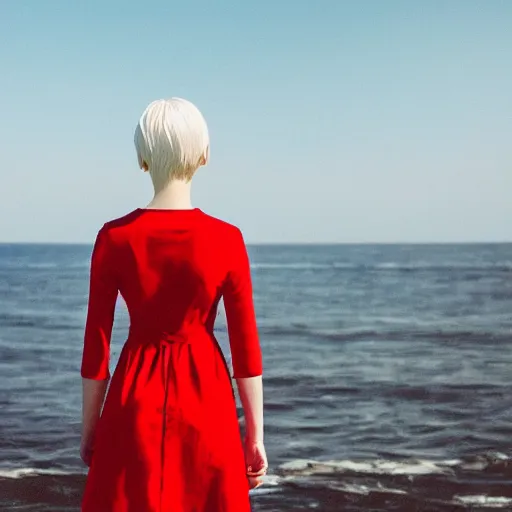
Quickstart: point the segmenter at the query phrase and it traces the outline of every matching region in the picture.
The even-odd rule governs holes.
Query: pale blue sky
[[[102,223],[149,202],[152,190],[147,176],[138,171],[133,144],[133,132],[140,113],[151,100],[178,95],[195,102],[208,120],[212,138],[211,165],[199,172],[194,181],[194,206],[241,225],[249,242],[356,242],[495,241],[512,240],[512,1],[502,0],[330,1],[324,0],[197,1],[1,0],[0,5],[0,241],[91,242]]]

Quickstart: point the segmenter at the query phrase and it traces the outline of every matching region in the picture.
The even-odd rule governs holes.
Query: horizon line
[[[436,245],[440,246],[469,245],[512,245],[512,238],[511,240],[493,241],[379,241],[358,241],[337,242],[329,241],[310,242],[304,241],[300,242],[296,241],[284,242],[255,242],[247,241],[246,246],[371,246],[394,246],[398,245],[423,246],[429,246]],[[72,241],[68,242],[56,241],[0,241],[0,246],[13,245],[35,245],[42,246],[46,245],[59,246],[92,246],[95,241],[87,242],[82,242]]]

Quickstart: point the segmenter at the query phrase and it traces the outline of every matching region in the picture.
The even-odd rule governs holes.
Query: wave
[[[87,261],[71,263],[45,262],[34,262],[12,261],[4,261],[0,262],[0,270],[8,270],[41,271],[50,270],[48,271],[57,270],[61,271],[64,270],[88,270],[90,267],[90,262],[88,259]]]
[[[292,459],[277,466],[275,474],[269,474],[263,477],[264,485],[275,486],[294,477],[342,474],[405,476],[432,475],[450,475],[457,471],[483,472],[487,471],[497,475],[500,470],[505,470],[508,475],[512,469],[512,456],[499,452],[490,452],[464,458],[430,460],[421,458],[399,459],[351,459],[329,460],[301,459]],[[50,468],[18,467],[9,469],[5,468],[0,469],[0,478],[15,479],[38,475],[45,476],[75,476],[85,474],[74,470],[66,470],[58,468]]]
[[[323,461],[312,459],[293,459],[280,465],[270,474],[263,478],[263,485],[250,493],[262,504],[283,510],[295,510],[294,503],[306,504],[311,508],[329,511],[339,510],[346,506],[353,510],[397,510],[402,511],[425,510],[425,504],[432,511],[472,510],[476,507],[510,510],[512,503],[509,490],[511,457],[501,453],[488,453],[483,455],[451,460],[405,459],[400,460],[382,459],[365,460],[349,459]],[[56,469],[16,468],[0,470],[0,490],[7,489],[12,498],[21,502],[27,491],[44,488],[52,490],[50,499],[65,501],[68,496],[78,496],[85,474],[74,471],[67,472]],[[58,495],[59,488],[65,490],[65,496]],[[334,502],[338,508],[330,508]]]
[[[504,508],[512,504],[512,498],[508,497],[494,497],[486,495],[468,495],[464,496],[455,496],[453,501],[466,505],[483,507],[492,508]]]
[[[384,272],[444,272],[455,271],[478,272],[486,271],[501,272],[512,272],[512,261],[505,261],[482,263],[468,263],[460,262],[436,263],[419,262],[413,263],[387,262],[365,264],[339,261],[322,263],[305,261],[301,262],[257,262],[253,261],[250,266],[255,271],[264,270],[326,270]],[[85,270],[90,269],[90,260],[72,263],[6,261],[0,262],[0,270]]]
[[[505,262],[487,263],[476,264],[468,263],[456,263],[432,264],[420,262],[416,263],[406,264],[395,262],[386,262],[374,264],[356,264],[348,262],[342,262],[320,263],[310,262],[252,263],[251,268],[255,270],[330,270],[334,269],[338,270],[355,271],[396,272],[439,272],[456,271],[479,272],[485,271],[504,272],[512,272],[512,262],[506,260]]]
[[[27,467],[27,468],[0,469],[0,478],[9,479],[19,479],[27,477],[40,476],[62,476],[73,475],[73,472],[56,469],[44,469]]]
[[[413,340],[424,341],[436,341],[450,343],[479,343],[492,344],[499,343],[510,344],[511,340],[509,329],[497,330],[465,330],[453,328],[439,328],[437,324],[415,328],[414,325],[404,326],[400,329],[381,327],[377,329],[354,329],[322,330],[307,327],[303,325],[277,326],[263,326],[259,329],[261,334],[265,336],[301,339],[313,339],[331,342],[378,341],[403,341],[408,342]]]
[[[378,459],[374,460],[334,460],[328,461],[306,460],[292,460],[283,464],[277,468],[278,480],[272,483],[285,489],[288,487],[301,488],[311,493],[323,489],[324,494],[330,491],[339,492],[339,498],[353,504],[356,495],[359,505],[363,505],[359,510],[364,510],[365,502],[371,510],[379,503],[390,505],[394,500],[400,508],[389,508],[395,510],[424,510],[424,504],[430,504],[429,510],[472,510],[474,506],[509,510],[512,502],[508,488],[511,474],[510,465],[512,459],[503,453],[488,453],[463,459],[443,460],[409,459],[401,460]]]
[[[263,478],[263,486],[277,486],[298,476],[308,476],[345,473],[352,473],[372,475],[412,475],[447,474],[453,472],[452,468],[463,462],[458,460],[434,462],[424,460],[399,462],[382,460],[370,461],[354,461],[350,460],[330,461],[321,461],[297,459],[282,464],[278,466],[276,475],[268,475]],[[76,471],[67,471],[59,469],[46,469],[28,467],[24,468],[0,469],[0,478],[9,479],[22,479],[26,477],[43,476],[77,476]]]
[[[83,327],[80,325],[76,325],[53,322],[51,316],[40,314],[32,314],[28,315],[5,313],[0,313],[0,326],[4,327],[28,328],[55,331],[72,331]]]
[[[279,467],[279,471],[286,476],[306,476],[340,473],[350,473],[372,475],[405,475],[409,476],[418,475],[441,474],[449,474],[453,473],[453,467],[461,463],[459,460],[453,460],[434,462],[426,460],[393,461],[387,460],[361,461],[344,460],[336,461],[335,460],[321,462],[313,460],[304,460],[298,459],[283,464]]]

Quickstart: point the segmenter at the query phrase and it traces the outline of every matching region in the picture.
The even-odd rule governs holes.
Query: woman
[[[81,455],[89,470],[82,506],[82,512],[250,512],[249,488],[258,484],[267,467],[263,438],[262,361],[254,312],[249,262],[242,234],[237,228],[190,206],[190,182],[197,169],[208,162],[209,140],[206,123],[197,108],[183,99],[154,101],[144,112],[136,129],[135,142],[140,168],[150,174],[155,190],[154,198],[146,208],[139,208],[122,218],[109,222],[99,231],[92,254],[90,291],[81,374],[83,378],[83,425]],[[241,440],[231,377],[212,331],[220,298],[225,304],[234,373],[245,415],[245,443]],[[109,351],[115,304],[118,292],[124,297],[130,316],[130,329],[100,415],[109,379]]]

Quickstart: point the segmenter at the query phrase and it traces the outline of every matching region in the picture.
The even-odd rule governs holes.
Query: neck
[[[155,187],[155,194],[153,200],[148,204],[147,208],[162,209],[192,209],[191,198],[191,182],[182,180],[172,180],[162,187]]]

